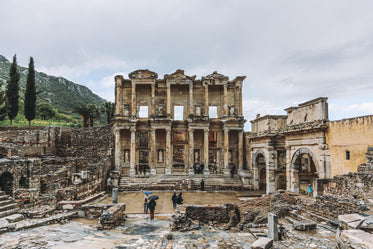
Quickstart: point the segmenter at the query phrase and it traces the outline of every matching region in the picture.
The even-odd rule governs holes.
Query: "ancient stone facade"
[[[314,196],[322,192],[322,186],[328,182],[323,181],[336,175],[351,172],[357,172],[359,167],[360,171],[370,171],[371,157],[370,147],[373,141],[372,116],[359,117],[345,120],[333,121],[328,121],[328,109],[327,98],[319,98],[285,109],[288,115],[268,115],[261,118],[259,114],[256,119],[251,121],[252,131],[245,134],[246,150],[246,160],[253,176],[252,183],[254,189],[266,189],[267,193],[273,192],[279,189],[284,189],[296,192],[305,192],[310,184],[314,187]]]
[[[215,72],[199,79],[194,76],[186,76],[183,70],[178,70],[173,74],[165,75],[163,79],[159,79],[157,74],[148,70],[138,70],[129,74],[129,79],[125,79],[122,75],[116,75],[115,100],[116,105],[114,129],[115,143],[115,168],[123,176],[133,176],[145,172],[155,175],[195,174],[196,170],[203,174],[216,173],[222,173],[229,174],[231,168],[242,169],[244,157],[243,134],[244,119],[242,113],[242,83],[245,77],[241,75],[230,81],[228,77]]]

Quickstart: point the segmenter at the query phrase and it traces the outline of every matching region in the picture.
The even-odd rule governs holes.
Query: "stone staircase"
[[[19,210],[18,204],[12,199],[11,199],[9,195],[6,195],[4,191],[0,191],[0,218],[1,218],[17,213]]]
[[[145,177],[141,176],[129,177],[121,177],[119,183],[119,190],[124,191],[154,190],[199,190],[201,180],[204,179],[205,185],[205,190],[209,191],[218,190],[249,190],[249,187],[243,185],[240,179],[237,175],[233,178],[229,176],[221,174],[212,174],[207,176],[202,174],[194,175],[188,175],[175,175],[149,176]]]

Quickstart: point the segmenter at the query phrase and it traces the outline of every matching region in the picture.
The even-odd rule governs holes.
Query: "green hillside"
[[[71,115],[74,107],[91,103],[100,106],[106,101],[95,94],[87,87],[72,82],[64,78],[60,77],[50,76],[41,72],[36,72],[35,75],[36,86],[37,92],[40,92],[37,98],[37,103],[48,102],[60,113]],[[4,57],[0,55],[0,83],[2,86],[3,91],[9,79],[9,71],[11,63]],[[23,99],[26,86],[27,68],[19,66],[20,80],[20,93],[21,99]]]

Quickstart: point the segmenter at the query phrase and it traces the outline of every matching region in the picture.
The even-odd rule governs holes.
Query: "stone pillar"
[[[166,106],[167,116],[170,117],[171,117],[171,87],[170,83],[167,83],[167,87],[166,94],[167,92],[166,100],[166,104],[167,102]]]
[[[190,128],[189,129],[189,150],[188,171],[186,171],[190,174],[192,173],[194,174],[193,168],[194,160],[194,129]]]
[[[229,130],[228,128],[224,128],[224,170],[225,174],[229,174],[229,166],[228,168],[229,162]]]
[[[131,176],[135,175],[136,171],[135,172],[136,156],[136,128],[132,127],[130,131],[131,131],[131,135],[130,154],[130,174]]]
[[[132,87],[131,98],[132,96],[131,101],[131,115],[132,117],[137,115],[137,111],[136,96],[136,85],[133,81],[132,83]]]
[[[227,98],[227,84],[224,84],[223,98],[224,108],[224,116],[227,116],[228,115],[228,111]]]
[[[153,84],[151,84],[151,116],[155,117],[155,83]]]
[[[115,171],[119,171],[121,167],[122,160],[121,159],[121,154],[120,137],[120,130],[119,128],[115,128],[114,130],[115,138]]]
[[[273,241],[278,241],[278,218],[276,214],[270,213],[268,215],[268,238],[273,239]]]
[[[209,84],[205,83],[205,90],[204,88],[205,92],[204,96],[205,102],[205,110],[204,114],[207,116],[209,116],[209,108],[208,93],[208,85]]]
[[[291,164],[290,160],[291,156],[291,150],[290,148],[286,148],[286,190],[288,191],[292,191],[291,182]]]
[[[173,172],[171,171],[172,165],[171,148],[171,128],[167,128],[166,131],[166,165],[165,174],[169,175]]]
[[[244,153],[243,148],[243,132],[242,130],[238,130],[238,160],[238,168],[239,170],[243,170],[243,157]]]
[[[157,162],[156,155],[156,129],[154,128],[152,128],[151,133],[151,142],[150,147],[151,151],[150,160],[150,171],[152,171],[156,166],[156,160]]]
[[[267,194],[276,192],[275,191],[275,162],[277,159],[276,151],[270,150],[269,151],[268,156],[268,160],[266,163],[266,192]]]
[[[238,97],[239,103],[238,101],[239,109],[239,115],[242,116],[242,87],[243,86],[239,85],[238,89],[239,99]]]
[[[208,170],[209,170],[208,168],[209,160],[208,162],[209,150],[209,143],[208,138],[209,134],[209,130],[210,129],[206,128],[204,130],[204,159],[205,171]]]
[[[189,114],[192,115],[193,113],[193,82],[191,82],[189,86]]]
[[[118,188],[113,188],[112,191],[112,202],[114,203],[118,203],[119,198],[118,197]]]
[[[290,176],[291,186],[291,191],[296,192],[294,193],[299,193],[299,176],[298,172],[300,172],[292,167],[291,168]]]

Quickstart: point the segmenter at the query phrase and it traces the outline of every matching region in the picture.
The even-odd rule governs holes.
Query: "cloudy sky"
[[[146,68],[156,72],[162,77],[180,68],[188,75],[205,76],[215,70],[232,78],[239,75],[247,76],[243,87],[244,113],[246,120],[253,120],[256,114],[285,114],[283,109],[320,96],[329,97],[329,118],[333,120],[373,114],[373,1],[352,0],[275,0],[269,1],[229,0],[154,0],[142,1],[86,0],[42,1],[1,1],[0,6],[2,10],[0,25],[0,54],[10,59],[16,52],[20,65],[27,66],[29,57],[33,55],[37,70],[68,79],[87,86],[103,98],[113,101],[114,85],[113,75],[120,74],[128,75],[133,70]]]

